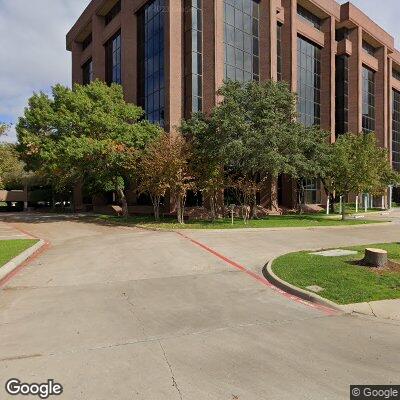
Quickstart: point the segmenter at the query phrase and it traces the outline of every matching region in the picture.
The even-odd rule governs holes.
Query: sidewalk
[[[16,229],[9,224],[2,222],[0,222],[0,240],[22,239],[30,239],[31,237]]]
[[[374,316],[378,318],[397,320],[400,320],[400,299],[395,299],[391,300],[385,300],[359,303],[351,304],[343,306],[346,311],[351,313],[351,312],[368,315]]]

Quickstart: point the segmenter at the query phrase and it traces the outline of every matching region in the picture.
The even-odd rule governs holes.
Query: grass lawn
[[[16,240],[0,240],[0,268],[13,258],[38,242],[38,240],[24,239],[18,239]]]
[[[341,221],[339,216],[326,216],[316,214],[312,215],[295,215],[273,216],[261,219],[251,220],[245,225],[242,219],[235,219],[233,226],[230,219],[221,219],[213,222],[204,220],[198,221],[192,220],[187,222],[183,225],[178,224],[175,218],[167,218],[163,219],[159,222],[154,221],[153,217],[149,216],[131,216],[127,218],[114,216],[104,215],[95,217],[95,221],[119,225],[123,225],[163,229],[224,229],[247,228],[267,228],[290,227],[307,227],[330,226],[360,225],[381,222],[379,221],[373,221],[349,219],[345,221]]]
[[[274,273],[284,280],[296,286],[304,289],[312,285],[317,285],[325,289],[319,295],[340,304],[345,304],[396,298],[400,298],[400,270],[395,271],[387,270],[375,271],[367,267],[356,265],[355,261],[361,260],[364,255],[364,248],[373,247],[387,250],[389,259],[400,262],[400,243],[393,243],[389,244],[378,244],[350,247],[345,248],[358,251],[357,255],[338,257],[325,257],[311,254],[307,251],[287,254],[276,259],[272,267]]]

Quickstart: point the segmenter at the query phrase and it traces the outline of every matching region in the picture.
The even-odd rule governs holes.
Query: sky
[[[65,50],[65,35],[87,5],[90,0],[0,0],[0,122],[15,123],[23,111],[28,99],[34,91],[40,91],[49,92],[52,85],[59,83],[71,86],[71,54]],[[400,0],[353,0],[352,2],[396,38],[396,45],[400,50],[400,26],[398,22],[400,15]],[[15,132],[13,127],[8,135],[8,141],[15,141]],[[340,0],[344,4],[346,0]]]

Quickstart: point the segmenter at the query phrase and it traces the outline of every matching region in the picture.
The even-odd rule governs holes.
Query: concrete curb
[[[301,298],[306,301],[324,306],[341,312],[347,313],[351,313],[348,308],[345,307],[323,298],[316,294],[297,287],[283,280],[273,273],[272,269],[272,265],[275,258],[273,258],[265,265],[262,271],[265,278],[271,283],[286,292]]]
[[[0,282],[4,280],[16,269],[34,254],[42,248],[46,243],[44,240],[39,240],[38,242],[17,256],[0,268]]]

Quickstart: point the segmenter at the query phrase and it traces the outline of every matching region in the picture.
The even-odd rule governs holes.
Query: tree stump
[[[385,267],[388,261],[387,251],[379,249],[373,248],[368,248],[366,249],[365,250],[365,254],[363,262],[366,265],[372,267]]]

